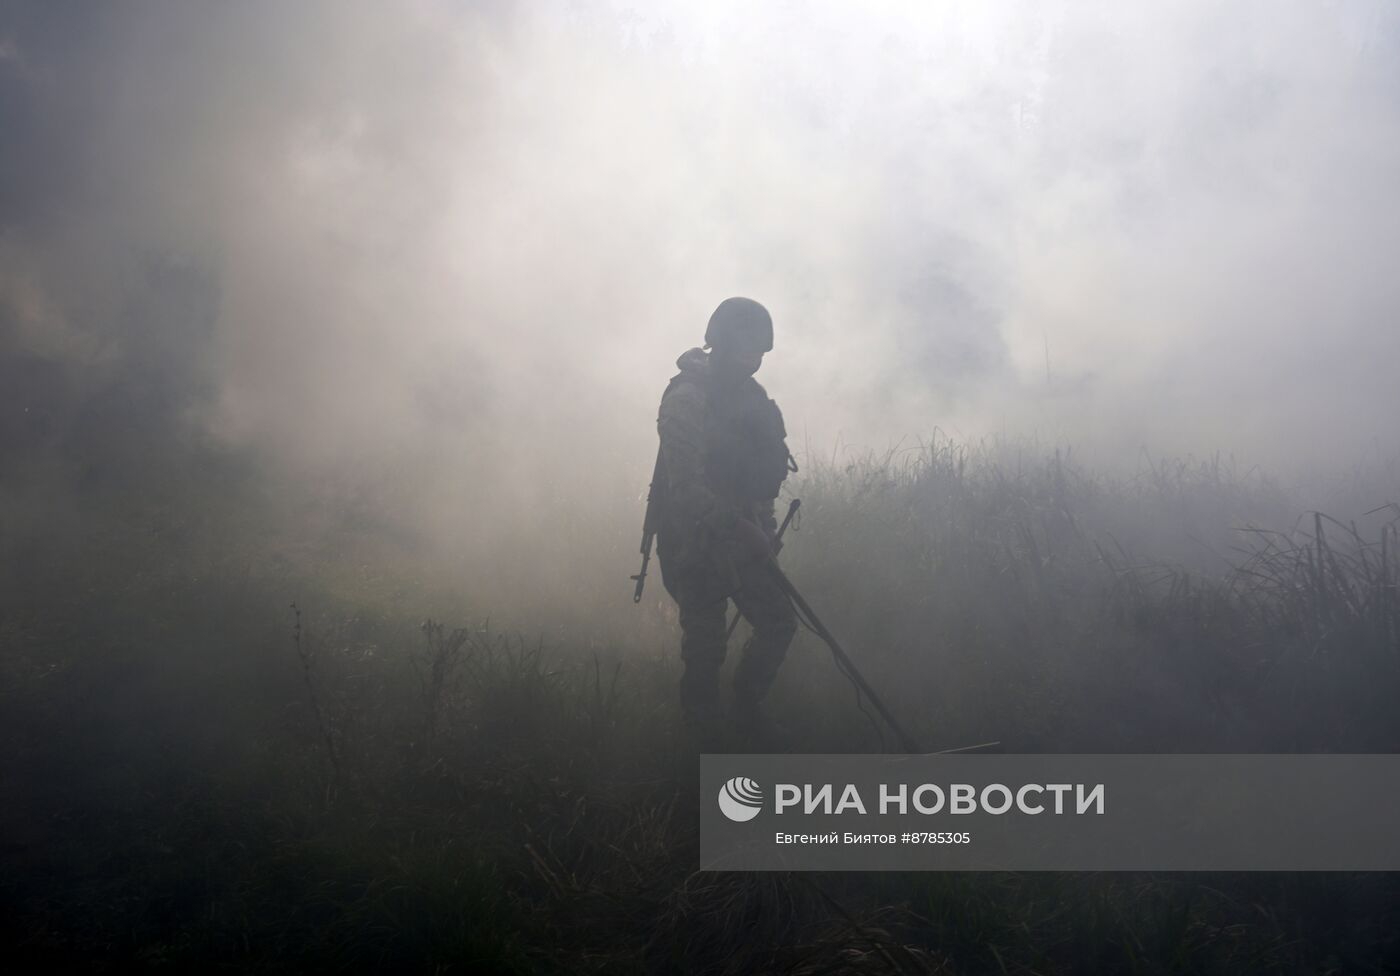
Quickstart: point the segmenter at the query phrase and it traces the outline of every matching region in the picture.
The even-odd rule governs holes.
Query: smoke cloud
[[[589,524],[628,526],[614,556],[625,561],[655,447],[655,404],[679,352],[699,343],[707,315],[727,295],[752,295],[773,311],[778,342],[759,376],[784,408],[798,456],[916,441],[939,429],[970,439],[1004,432],[1072,443],[1109,465],[1157,454],[1222,452],[1281,470],[1396,453],[1400,221],[1400,13],[1384,2],[1101,4],[649,4],[337,3],[9,4],[0,26],[0,322],[7,353],[79,367],[81,377],[135,376],[176,403],[183,428],[307,476],[346,469],[389,481],[431,537],[506,588],[516,552],[520,580]]]

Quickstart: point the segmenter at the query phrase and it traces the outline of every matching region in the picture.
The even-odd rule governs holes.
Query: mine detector
[[[837,639],[823,623],[777,563],[775,555],[768,555],[767,568],[791,601],[800,623],[819,637],[831,651],[838,670],[873,707],[898,740],[901,750],[909,754],[923,754],[927,753],[904,729],[855,665]],[[640,549],[642,559],[639,572],[629,578],[635,581],[634,604],[641,601],[656,532],[656,506],[654,502],[661,461],[659,454],[649,490]],[[969,746],[939,750],[938,754],[1001,751],[1001,742],[993,741]],[[800,509],[800,499],[793,499],[774,539],[779,543]],[[741,616],[737,611],[726,632],[731,637]]]

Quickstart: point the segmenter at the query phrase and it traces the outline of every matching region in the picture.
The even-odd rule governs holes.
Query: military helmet
[[[773,329],[771,316],[765,307],[754,300],[742,297],[732,297],[722,301],[710,317],[704,336],[705,346],[712,346],[727,339],[742,338],[757,343],[765,353],[773,348]]]

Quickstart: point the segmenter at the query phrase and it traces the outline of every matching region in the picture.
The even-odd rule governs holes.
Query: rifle
[[[634,592],[634,603],[640,603],[642,596],[656,530],[656,486],[662,475],[662,458],[659,446],[651,482],[649,486],[640,550],[642,558],[639,573],[629,577],[637,583]]]

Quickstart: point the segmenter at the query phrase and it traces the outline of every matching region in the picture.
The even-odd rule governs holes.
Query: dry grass
[[[78,596],[71,576],[24,580],[26,602],[6,615],[4,667],[4,933],[18,959],[52,967],[258,970],[361,969],[446,972],[903,974],[1387,972],[1399,952],[1396,883],[1387,875],[697,874],[695,759],[674,713],[675,661],[587,639],[552,643],[488,626],[415,621],[333,597],[306,577],[250,574],[235,558],[182,574],[157,556],[113,544],[107,563],[86,567]],[[918,739],[936,748],[1001,738],[1013,751],[1360,750],[1397,748],[1397,516],[1393,504],[1355,522],[1312,513],[1281,532],[1260,528],[1281,503],[1270,483],[1219,464],[1147,462],[1135,477],[1114,480],[1084,471],[1067,455],[936,443],[917,452],[813,469],[801,486],[804,518],[783,555],[790,574]],[[815,640],[795,644],[773,705],[812,751],[867,751],[883,745]],[[1195,535],[1197,562],[1157,553],[1155,540]]]

